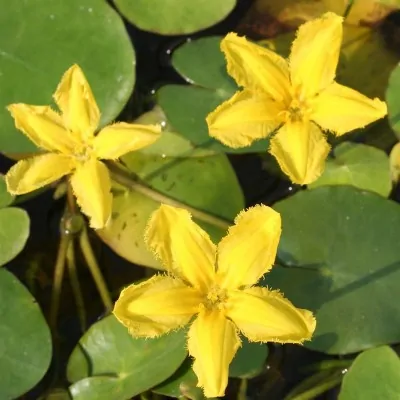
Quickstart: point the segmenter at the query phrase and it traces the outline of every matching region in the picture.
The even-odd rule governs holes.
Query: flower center
[[[75,150],[74,154],[74,158],[79,162],[85,162],[89,160],[92,156],[93,152],[93,148],[92,147],[87,145],[82,145],[84,146],[80,146],[80,148]]]
[[[304,120],[308,118],[311,113],[311,109],[309,105],[306,100],[301,100],[297,98],[293,98],[288,108],[285,112],[285,122],[299,122]]]
[[[213,285],[209,290],[205,299],[203,303],[204,307],[210,310],[215,308],[219,309],[223,309],[224,307],[224,303],[226,302],[227,298],[227,294],[226,290],[221,288],[217,285]]]
[[[292,96],[290,101],[287,106],[286,110],[281,112],[282,122],[286,123],[289,122],[300,122],[309,119],[312,112],[312,108],[309,99],[306,98],[302,92],[301,88],[293,88]]]

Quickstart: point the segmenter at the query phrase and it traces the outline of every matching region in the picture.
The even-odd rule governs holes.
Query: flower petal
[[[71,158],[63,155],[49,153],[18,161],[7,173],[5,177],[8,192],[14,195],[19,195],[33,191],[57,180],[71,172],[74,167],[74,164]]]
[[[111,187],[109,172],[104,164],[94,159],[77,166],[75,173],[71,176],[71,182],[72,188],[82,212],[88,216],[90,220],[90,226],[95,229],[100,229],[105,226],[111,215],[112,202]]]
[[[66,129],[60,116],[48,106],[33,106],[20,103],[18,104],[12,104],[7,107],[15,121],[16,128],[20,130],[38,147],[51,151],[58,151],[67,154],[72,153],[75,145],[73,138]]]
[[[318,96],[313,106],[313,112],[310,118],[324,129],[335,132],[339,136],[355,129],[363,127],[383,117],[387,114],[387,108],[386,103],[376,98],[371,99],[356,91],[348,87],[335,83],[332,84]]]
[[[302,184],[308,184],[316,180],[324,170],[325,160],[329,152],[330,148],[324,136],[318,127],[312,123],[303,121],[301,122],[289,122],[284,125],[271,140],[269,152],[276,158],[282,171],[287,175],[293,183]]]
[[[121,122],[105,127],[95,138],[93,144],[95,154],[98,158],[107,159],[116,159],[129,152],[143,148],[155,142],[161,135],[161,125],[148,125],[130,124]]]
[[[290,301],[286,299],[277,291],[271,291],[265,288],[258,287],[255,287],[240,291],[233,291],[229,292],[227,308],[227,315],[236,325],[243,334],[251,341],[266,342],[291,343],[301,343],[306,340],[310,339],[315,329],[316,321],[311,312],[307,310],[296,308]]]
[[[100,112],[90,87],[83,72],[79,66],[75,64],[65,72],[59,84],[53,97],[55,101],[62,113],[65,124],[71,131],[80,133],[82,140],[86,140],[92,136],[99,123],[100,117]]]
[[[155,337],[184,325],[188,323],[194,314],[199,311],[199,305],[202,299],[199,293],[186,285],[180,280],[169,277],[159,275],[151,278],[140,284],[133,284],[124,289],[116,303],[113,312],[117,319],[128,328],[130,333],[134,336],[151,337]]]
[[[297,37],[293,43],[290,58],[290,71],[292,84],[296,89],[300,89],[303,96],[307,97],[316,94],[333,82],[339,57],[343,31],[343,18],[331,12],[325,14],[320,18],[308,22],[300,26],[297,33]]]
[[[227,319],[221,311],[217,309],[210,311],[205,309],[200,312],[197,318],[193,323],[189,331],[188,346],[189,354],[195,358],[193,369],[198,378],[198,386],[203,387],[204,391],[206,397],[216,397],[223,396],[228,382],[228,376],[229,366],[237,350],[240,346],[240,340],[233,323]]]
[[[236,81],[239,85],[251,90],[263,92],[268,95],[273,99],[280,102],[286,102],[289,98],[290,89],[289,70],[286,60],[273,51],[248,41],[244,37],[240,37],[233,33],[228,33],[221,43],[221,49],[224,53],[226,58],[228,72]]]
[[[145,232],[145,239],[148,246],[162,262],[167,270],[190,283],[195,288],[204,293],[214,279],[215,274],[214,269],[216,253],[216,247],[212,242],[207,233],[200,228],[196,223],[192,221],[190,213],[186,210],[170,206],[163,204],[152,214]]]
[[[229,147],[236,148],[243,147],[251,145],[253,141],[264,138],[277,129],[280,124],[278,117],[279,113],[284,110],[284,106],[264,95],[250,92],[249,90],[244,90],[239,92],[216,108],[213,112],[208,115],[206,120],[209,128],[210,135]]]
[[[240,213],[235,220],[235,225],[230,228],[227,234],[218,245],[218,266],[217,273],[220,280],[220,285],[225,288],[237,288],[241,286],[253,285],[259,280],[261,276],[270,270],[275,260],[276,254],[281,232],[281,219],[280,214],[268,206],[258,205]]]

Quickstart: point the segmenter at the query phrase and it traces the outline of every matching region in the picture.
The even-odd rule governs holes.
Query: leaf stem
[[[338,376],[337,374],[312,388],[305,391],[299,394],[294,396],[288,395],[284,400],[310,400],[314,399],[323,393],[335,387],[341,383],[343,375],[341,374]]]
[[[67,251],[66,258],[69,275],[70,281],[75,299],[79,319],[82,333],[86,330],[86,312],[82,292],[78,277],[76,266],[75,253],[74,244],[72,240],[69,244]]]
[[[166,204],[171,206],[183,208],[189,211],[193,216],[199,220],[220,228],[226,231],[233,223],[233,222],[223,218],[190,206],[178,200],[172,198],[152,188],[128,172],[119,167],[116,163],[108,162],[106,163],[111,173],[113,179],[120,184],[158,202]]]
[[[239,388],[237,396],[237,400],[246,400],[247,398],[247,389],[248,383],[247,379],[241,379]]]
[[[107,311],[111,311],[113,307],[113,303],[111,297],[95,256],[90,243],[88,235],[86,225],[82,229],[79,239],[80,248],[93,278],[101,298],[105,307]]]
[[[49,325],[55,330],[59,310],[61,290],[62,290],[62,284],[64,275],[66,255],[67,251],[71,238],[69,234],[61,231],[61,237],[57,254],[56,263],[55,262],[53,281],[50,312],[49,315]],[[63,224],[63,221],[60,223]]]
[[[349,368],[354,360],[325,360],[318,363],[312,364],[302,369],[302,371],[306,372],[315,371],[320,371],[332,369],[345,369]]]

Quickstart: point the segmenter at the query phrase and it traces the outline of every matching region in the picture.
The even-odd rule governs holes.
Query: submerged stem
[[[50,326],[54,329],[56,325],[60,302],[60,298],[65,268],[65,263],[67,251],[71,238],[69,234],[61,232],[61,237],[57,254],[56,263],[55,262],[53,281],[50,312],[49,315],[49,322]]]
[[[81,288],[78,277],[76,266],[74,245],[71,240],[68,247],[66,257],[70,281],[75,299],[76,304],[78,313],[78,317],[80,322],[81,330],[83,333],[86,329],[86,312]]]
[[[228,220],[190,206],[178,200],[172,198],[152,188],[128,172],[119,167],[114,163],[106,163],[111,173],[113,179],[118,183],[126,187],[144,195],[158,202],[166,204],[171,206],[183,208],[189,211],[193,216],[199,220],[220,228],[226,230],[234,223]]]
[[[80,235],[79,241],[82,253],[93,278],[101,298],[105,307],[107,311],[111,311],[113,307],[111,296],[104,279],[91,246],[88,235],[86,227],[83,228]]]
[[[284,400],[310,400],[314,399],[323,393],[335,387],[341,383],[343,376],[341,375],[335,374],[328,379],[322,382],[307,390],[306,390],[299,394],[294,396],[289,394]]]

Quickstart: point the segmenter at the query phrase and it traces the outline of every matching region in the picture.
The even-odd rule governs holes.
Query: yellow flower
[[[330,148],[320,128],[330,131],[339,136],[355,129],[360,128],[386,115],[387,111],[386,104],[378,99],[372,100],[356,91],[334,82],[342,38],[342,18],[333,13],[327,13],[320,18],[306,23],[299,27],[296,39],[293,43],[290,57],[287,61],[274,52],[250,42],[230,32],[222,41],[221,48],[226,57],[228,72],[244,89],[222,104],[207,117],[210,135],[233,148],[249,146],[254,140],[264,138],[277,131],[271,140],[269,151],[277,160],[282,170],[294,183],[307,184],[316,180],[323,172],[325,160]]]
[[[266,206],[257,206],[240,213],[224,239],[216,247],[207,234],[191,220],[191,215],[186,210],[163,205],[151,217],[146,233],[147,244],[161,260],[170,275],[166,276],[159,275],[139,284],[134,284],[124,289],[115,305],[114,313],[120,322],[125,325],[133,336],[154,337],[187,324],[196,316],[190,327],[188,337],[188,351],[195,359],[193,368],[198,378],[198,386],[203,387],[207,397],[223,396],[228,380],[228,367],[241,343],[237,332],[242,332],[249,340],[259,342],[300,343],[311,338],[316,323],[311,311],[296,308],[278,292],[263,287],[253,286],[272,266],[275,259],[281,231],[281,219],[279,213]]]
[[[24,104],[13,104],[7,107],[14,119],[16,127],[28,136],[34,144],[49,152],[20,161],[9,170],[5,178],[9,193],[16,195],[27,193],[44,186],[71,173],[70,182],[78,203],[83,211],[90,219],[91,227],[98,229],[104,227],[111,214],[112,199],[110,177],[106,166],[98,159],[116,159],[126,153],[149,145],[160,137],[161,127],[156,125],[137,125],[125,123],[115,123],[104,128],[95,136],[95,132],[99,125],[100,113],[87,80],[79,66],[73,65],[63,76],[53,98],[61,111],[61,115],[47,106],[35,106]]]

